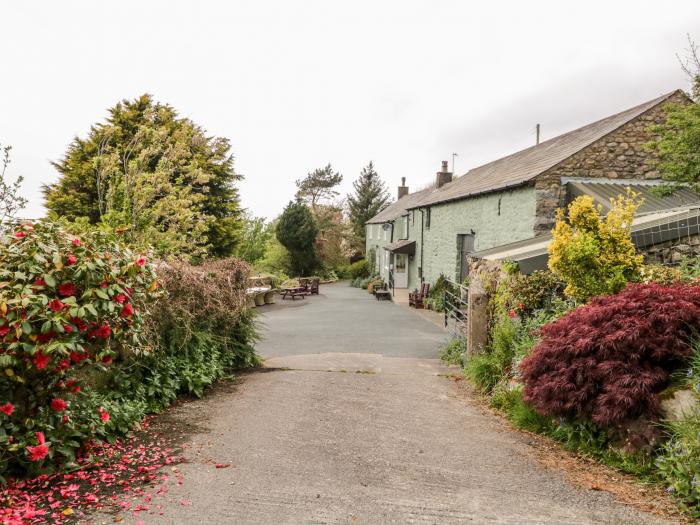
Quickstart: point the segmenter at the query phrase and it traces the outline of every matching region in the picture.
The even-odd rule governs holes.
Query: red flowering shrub
[[[618,294],[598,297],[541,329],[542,340],[520,366],[525,383],[524,399],[542,414],[590,420],[603,427],[609,427],[642,416],[653,420],[658,416],[659,402],[656,395],[668,385],[670,374],[684,364],[692,353],[689,341],[694,332],[700,332],[700,286],[685,284],[667,286],[652,284],[632,284]]]
[[[0,475],[9,468],[19,466],[21,470],[35,471],[72,460],[76,449],[87,439],[107,435],[108,414],[104,409],[90,406],[74,376],[78,369],[107,367],[121,348],[138,347],[143,308],[157,288],[153,267],[141,255],[133,253],[107,234],[87,232],[78,237],[69,234],[56,223],[43,222],[35,225],[22,224],[0,243]]]

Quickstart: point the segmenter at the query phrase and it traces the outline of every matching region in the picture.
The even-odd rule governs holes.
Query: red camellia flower
[[[38,352],[34,357],[33,362],[37,369],[41,370],[46,368],[50,360],[50,356],[46,355],[45,356],[42,352]]]
[[[26,237],[26,233],[23,231],[18,231],[15,233],[15,237],[19,239]]]
[[[146,262],[146,258],[142,256],[141,256],[135,261],[138,266],[144,266]]]
[[[72,317],[71,322],[77,327],[80,332],[84,332],[88,329],[87,323],[86,323],[81,319],[77,317]]]
[[[121,318],[122,317],[130,317],[133,315],[134,311],[133,307],[130,303],[126,303],[128,304],[125,304],[120,313]]]
[[[518,309],[523,310],[524,308],[524,306],[522,302],[518,304]]]
[[[0,327],[0,337],[5,337],[10,331],[10,327],[6,325],[7,326],[4,326]]]
[[[41,287],[46,286],[46,282],[41,278],[37,278],[33,283],[33,286],[36,287]]]
[[[511,309],[508,313],[509,317],[511,318],[515,318],[516,314],[516,312],[515,311]]]
[[[81,389],[80,385],[78,385],[76,379],[71,379],[66,383],[66,387],[70,389],[71,393],[75,394],[79,393]]]
[[[65,410],[68,406],[67,402],[65,400],[58,398],[53,398],[50,405],[52,410],[59,412],[61,412]]]
[[[53,312],[57,312],[61,311],[64,307],[64,304],[58,299],[54,299],[49,302],[49,307]]]
[[[76,263],[77,262],[77,258],[76,256],[72,254],[68,254],[66,257],[66,264],[68,265],[72,265]]]
[[[110,326],[107,324],[102,324],[95,332],[95,336],[102,339],[106,339],[110,337],[111,331]]]
[[[68,415],[63,415],[63,423],[66,424],[69,422],[69,418]]]
[[[118,303],[121,304],[122,304],[126,301],[127,297],[123,294],[118,294],[114,296],[113,300]]]
[[[75,285],[70,282],[60,284],[58,288],[58,292],[62,297],[74,296],[78,293]]]
[[[108,287],[108,283],[107,282],[103,280],[101,284],[101,288],[104,289],[106,289]]]
[[[57,370],[61,371],[65,371],[69,366],[70,364],[69,360],[65,359],[64,359],[60,361],[59,362],[57,366]]]
[[[35,432],[35,437],[38,443],[43,445],[44,443],[45,445],[45,435],[42,433],[44,432]]]
[[[63,326],[65,333],[69,334],[73,332],[73,327],[69,324],[64,324]]]
[[[101,406],[99,409],[100,418],[102,422],[107,422],[110,420],[110,416],[108,412],[104,409]]]
[[[49,446],[45,444],[41,444],[36,446],[27,446],[26,448],[30,456],[30,460],[35,462],[40,461],[46,457],[49,452]]]
[[[0,407],[0,411],[8,416],[11,416],[15,409],[14,405],[12,403],[8,402],[1,406]]]
[[[37,340],[38,342],[43,344],[47,343],[52,340],[55,336],[55,332],[48,332],[46,333],[37,335]]]
[[[72,244],[77,247],[79,247],[81,246],[81,242],[79,238],[76,238],[72,240]]]
[[[107,355],[103,357],[101,361],[103,364],[108,365],[112,363],[112,356],[108,355]]]

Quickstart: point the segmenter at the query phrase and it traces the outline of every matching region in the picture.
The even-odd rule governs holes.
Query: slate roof
[[[664,102],[681,90],[676,90],[642,104],[590,124],[471,170],[464,175],[441,187],[431,189],[424,198],[417,202],[411,202],[407,209],[457,200],[476,195],[523,185],[544,172],[656,106]]]
[[[433,188],[432,187],[412,193],[410,193],[399,199],[380,212],[367,222],[366,224],[379,224],[392,221],[406,214],[408,209],[415,206],[422,198],[426,197]]]

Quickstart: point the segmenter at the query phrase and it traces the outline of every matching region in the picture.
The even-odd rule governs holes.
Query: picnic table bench
[[[292,288],[283,288],[281,292],[281,296],[283,300],[289,297],[294,301],[296,297],[300,297],[303,299],[307,293],[305,287],[296,287]]]

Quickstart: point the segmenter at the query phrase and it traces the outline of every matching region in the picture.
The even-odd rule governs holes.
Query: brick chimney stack
[[[407,178],[403,177],[401,179],[401,186],[398,187],[398,199],[400,199],[405,196],[409,193],[409,189],[406,185],[405,183],[406,179]]]
[[[443,185],[452,181],[452,172],[448,171],[448,161],[442,161],[442,167],[441,171],[437,172],[436,181],[436,187],[439,188],[443,186]]]

